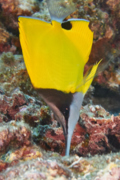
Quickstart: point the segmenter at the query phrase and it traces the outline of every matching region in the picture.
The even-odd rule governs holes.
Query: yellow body
[[[92,45],[93,39],[93,34],[88,26],[89,22],[84,20],[76,21],[71,21],[72,27],[70,30],[63,29],[60,23],[52,20],[52,24],[42,21],[38,19],[34,19],[25,17],[19,17],[20,42],[21,42],[22,49],[25,62],[30,78],[35,88],[56,89],[67,93],[70,92],[74,93],[75,92],[81,92],[85,93],[89,87],[95,74],[98,65],[94,65],[89,76],[84,79],[83,77],[84,66],[88,60]],[[87,82],[85,84],[84,80]]]

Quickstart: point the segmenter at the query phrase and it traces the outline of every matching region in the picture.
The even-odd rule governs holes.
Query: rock
[[[19,111],[19,107],[25,105],[27,103],[25,98],[23,94],[24,93],[19,92],[18,94],[14,93],[12,97],[8,97],[4,95],[0,95],[0,112],[6,116],[6,119],[7,117],[10,121],[11,120],[15,119],[15,114]]]
[[[31,133],[28,125],[24,124],[22,126],[22,121],[21,123],[17,123],[14,121],[10,122],[12,123],[1,123],[0,134],[0,153],[2,153],[2,154],[8,151],[6,150],[11,147],[15,148],[20,147],[24,145],[28,146],[29,145],[32,143],[30,141]]]
[[[11,167],[6,173],[2,174],[1,174],[0,178],[2,178],[8,180],[15,178],[16,179],[23,179],[21,180],[30,179],[36,180],[40,179],[44,179],[47,180],[57,178],[61,180],[66,180],[70,178],[72,178],[71,174],[69,170],[64,168],[65,167],[61,167],[61,165],[55,161],[47,160],[45,160],[41,158],[36,158],[38,159],[31,160],[21,163],[16,166]]]
[[[5,64],[9,65],[13,65],[14,64],[14,60],[15,60],[12,52],[6,52],[8,53],[3,52],[1,56],[1,59]]]
[[[79,155],[85,156],[89,154],[93,155],[98,154],[108,153],[112,151],[114,152],[119,151],[120,147],[120,116],[118,116],[110,115],[105,109],[98,105],[95,106],[91,105],[90,106],[86,105],[81,110],[80,119],[79,124],[77,124],[75,129],[73,135],[71,143],[71,153],[75,153]],[[42,139],[37,139],[37,143],[41,145],[44,149],[58,152],[64,155],[65,145],[65,141],[62,129],[61,127],[57,128],[52,125],[48,127],[47,127],[44,133],[43,134]]]

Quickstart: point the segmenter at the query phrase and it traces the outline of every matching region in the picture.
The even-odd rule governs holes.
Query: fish
[[[70,148],[72,135],[79,118],[80,114],[80,110],[85,95],[88,89],[91,84],[97,70],[99,63],[94,64],[90,71],[84,75],[84,68],[89,58],[93,42],[93,32],[89,29],[89,20],[79,19],[70,19],[63,21],[64,17],[60,18],[52,16],[51,22],[47,22],[38,18],[22,16],[18,17],[19,23],[19,27],[20,41],[23,55],[25,63],[29,76],[34,87],[39,94],[47,104],[53,112],[55,119],[59,122],[62,127],[65,138],[65,155],[69,156],[70,152]]]

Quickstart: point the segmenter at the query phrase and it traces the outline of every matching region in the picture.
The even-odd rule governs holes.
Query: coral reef
[[[0,178],[1,180],[18,179],[16,180],[23,179],[46,179],[59,179],[68,180],[66,179],[75,180],[79,179],[81,180],[94,179],[92,180],[99,179],[99,180],[104,179],[104,180],[107,178],[116,180],[120,178],[119,170],[120,162],[120,155],[119,153],[108,155],[99,156],[97,155],[93,157],[86,158],[75,156],[71,156],[70,158],[66,157],[60,157],[60,155],[53,153],[48,153],[50,154],[44,152],[44,157],[41,153],[41,150],[35,147],[31,148],[32,153],[29,154],[29,147],[28,150],[29,157],[25,158],[25,152],[23,151],[27,150],[27,148],[23,148],[22,152],[18,151],[12,154],[12,158],[13,159],[8,160],[10,156],[9,155],[6,162],[2,161],[0,163],[0,168],[3,169],[7,169],[0,173]],[[13,160],[16,155],[20,157],[23,157],[19,163],[14,160]],[[37,157],[34,159],[35,155]],[[30,158],[33,156],[33,159]],[[6,168],[9,167],[8,169]]]
[[[18,160],[22,159],[22,161],[26,161],[32,159],[36,159],[38,157],[42,157],[42,154],[37,147],[31,146],[23,146],[23,147],[15,151],[10,153],[10,154],[5,157],[5,160],[11,163],[11,162],[16,161],[20,161]]]
[[[88,135],[88,136],[81,145],[78,146],[78,148],[81,155],[81,151],[86,154],[89,148],[89,153],[93,154],[92,155],[97,153],[98,154],[105,153],[113,151],[114,152],[118,151],[120,148],[120,125],[119,120],[120,122],[120,116],[116,116],[114,117],[113,113],[112,115],[107,112],[100,106],[96,105],[96,106],[91,105],[89,106],[85,106],[84,109],[81,110],[81,114],[80,116],[82,120],[82,122],[86,130],[86,132]],[[84,151],[83,152],[81,147],[84,147]]]
[[[6,52],[8,53],[3,52],[1,56],[1,60],[6,64],[8,65],[12,65],[14,63],[14,59],[15,60],[12,52]]]
[[[6,28],[0,27],[0,53],[4,51],[8,51],[10,48],[10,46],[8,42],[6,42],[10,39],[10,35],[9,32],[8,32],[4,29]]]
[[[8,97],[4,95],[1,95],[0,100],[0,113],[4,114],[6,117],[7,120],[8,118],[8,121],[12,119],[15,119],[15,114],[19,111],[19,107],[26,104],[26,100],[23,94],[21,93],[19,93],[18,97],[16,93],[15,94],[14,92],[12,97]]]
[[[7,179],[5,180],[14,179],[20,179],[24,180],[27,179],[31,179],[35,180],[44,179],[48,180],[51,179],[55,179],[66,180],[72,178],[70,171],[60,166],[55,160],[53,161],[45,159],[45,160],[40,158],[31,161],[30,159],[29,161],[22,163],[24,164],[18,164],[15,168],[15,165],[13,168],[9,168],[9,171],[4,174],[0,175],[0,179]]]
[[[25,67],[22,55],[14,55],[10,52],[4,53],[6,52],[3,52],[0,57],[0,86],[7,95],[11,96],[11,95],[15,89],[19,89],[23,91],[24,93],[37,95],[36,91],[34,91],[33,86],[32,86],[26,70]]]
[[[11,147],[12,149],[12,147],[16,148],[26,145],[26,146],[31,144],[30,138],[31,136],[30,128],[28,128],[28,126],[24,124],[22,126],[22,123],[17,123],[13,121],[10,121],[12,122],[5,124],[7,123],[1,123],[0,134],[0,153],[2,154],[6,152],[7,152],[7,150]]]
[[[76,126],[72,139],[71,148],[71,154],[77,154],[83,157],[74,156],[69,158],[63,157],[63,158],[54,151],[59,152],[59,154],[64,155],[64,150],[65,146],[63,133],[62,128],[58,126],[58,123],[54,120],[50,118],[50,111],[47,106],[44,105],[43,102],[37,100],[33,97],[31,97],[16,89],[16,91],[12,93],[11,97],[6,96],[1,89],[0,108],[0,118],[1,122],[0,135],[0,152],[1,156],[0,167],[0,178],[3,179],[15,178],[16,179],[27,178],[40,179],[41,177],[40,170],[45,180],[48,176],[48,178],[60,178],[64,173],[64,179],[92,179],[96,178],[103,179],[107,177],[111,179],[115,177],[119,177],[119,168],[120,156],[116,153],[109,153],[119,151],[120,147],[120,116],[116,116],[112,115],[99,105],[87,105],[82,108],[80,113],[81,115],[79,122]],[[91,156],[96,154],[104,154],[98,157],[97,155],[93,157]],[[38,147],[41,147],[48,152],[43,151]],[[97,166],[96,164],[102,163],[101,166]],[[49,167],[49,162],[52,164]],[[25,168],[24,172],[21,170]],[[33,145],[35,142],[37,145]],[[87,158],[83,158],[84,155]],[[5,171],[3,174],[3,169]],[[51,167],[53,168],[51,171]]]
[[[98,105],[95,106],[91,105],[85,105],[81,110],[79,124],[77,124],[72,138],[71,147],[71,153],[75,153],[79,155],[85,156],[89,154],[93,155],[98,154],[108,153],[112,151],[112,152],[116,152],[120,150],[120,116],[116,116],[112,115],[100,106]],[[64,139],[63,132],[61,127],[57,128],[57,123],[52,122],[54,123],[52,124],[51,125],[51,129],[50,127],[46,129],[46,133],[44,134],[43,138],[39,138],[37,143],[41,145],[44,148],[53,151],[62,152],[60,153],[64,155],[64,151],[63,151],[65,147],[64,143]]]
[[[12,0],[0,0],[0,16],[1,20],[0,25],[0,45],[0,53],[4,52],[3,51],[7,52],[10,51],[15,53],[19,51],[20,53],[20,45],[18,35],[18,16],[22,15],[26,15],[29,16],[36,12],[37,11],[38,13],[39,9],[39,1],[33,0],[29,1],[27,0],[23,1],[17,0],[16,1]]]

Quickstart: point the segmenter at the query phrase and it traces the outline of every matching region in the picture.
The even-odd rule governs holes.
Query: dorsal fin
[[[83,92],[83,94],[85,94],[89,88],[94,78],[96,72],[99,64],[100,64],[101,60],[99,62],[94,65],[93,66],[90,70],[88,70],[83,78],[83,80],[79,86],[77,87],[77,91]]]
[[[75,3],[74,3],[71,1],[67,2],[64,0],[46,0],[48,7],[48,8],[51,18],[52,22],[54,20],[61,23],[63,22],[63,18],[64,20],[65,18],[76,10]]]

